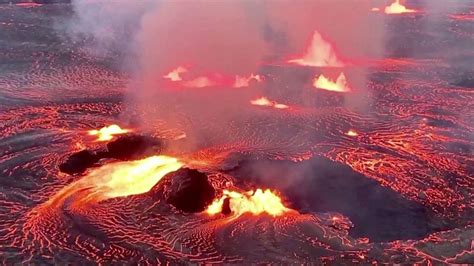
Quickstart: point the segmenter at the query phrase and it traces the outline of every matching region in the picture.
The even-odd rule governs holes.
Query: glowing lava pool
[[[366,49],[364,38],[340,33],[345,30],[323,22],[306,25],[307,31],[295,26],[307,17],[298,6],[286,8],[284,1],[267,4],[280,6],[255,15],[263,5],[256,3],[252,12],[244,8],[245,23],[223,10],[217,22],[205,15],[216,10],[201,10],[197,3],[188,2],[197,18],[216,25],[217,39],[208,29],[184,20],[169,29],[156,21],[151,8],[128,9],[116,1],[110,21],[115,22],[130,13],[145,14],[137,20],[127,20],[120,30],[122,35],[114,35],[91,24],[81,29],[69,20],[88,13],[91,4],[73,0],[72,4],[0,5],[0,263],[5,264],[56,264],[115,263],[120,264],[197,263],[288,264],[317,263],[352,264],[382,263],[425,264],[474,263],[474,49],[474,3],[453,0],[449,10],[442,5],[410,5],[416,1],[396,1],[395,8],[402,4],[417,12],[373,12],[369,4],[360,4],[349,11],[378,21],[385,35],[379,40],[384,51],[374,57],[362,56]],[[68,175],[58,170],[71,154],[86,149],[101,154],[115,140],[132,133],[160,139],[165,144],[153,154],[133,160],[103,157],[82,173]],[[202,211],[184,212],[167,202],[175,170],[186,167],[204,173],[215,192],[214,198]],[[168,13],[178,16],[157,16],[167,22],[179,18],[180,7],[162,5]],[[170,35],[161,42],[155,40],[148,31],[150,25]],[[314,1],[324,14],[333,12],[333,1]],[[284,10],[286,19],[296,18],[288,31],[278,18]],[[133,28],[140,28],[133,41],[124,39]],[[241,67],[242,58],[249,59],[252,68]],[[272,50],[256,60],[256,52]],[[346,7],[337,6],[336,12],[343,14]],[[340,25],[358,25],[349,19]],[[181,51],[172,54],[165,52],[176,47]],[[200,62],[197,56],[204,53],[208,56]],[[251,28],[257,31],[237,36]],[[219,25],[239,25],[230,29]],[[140,46],[152,42],[154,48]],[[222,47],[235,50],[219,52]],[[186,199],[194,200],[192,192]]]

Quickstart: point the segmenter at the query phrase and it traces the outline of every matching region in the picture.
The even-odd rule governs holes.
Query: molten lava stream
[[[46,204],[47,206],[56,207],[64,203],[65,200],[69,198],[73,199],[71,205],[82,205],[94,203],[113,198],[146,193],[161,180],[162,177],[169,173],[177,170],[183,166],[184,164],[175,158],[163,155],[158,156],[152,156],[141,160],[111,163],[93,170],[77,181],[72,183],[59,191]]]
[[[106,126],[98,130],[89,130],[88,133],[91,136],[97,136],[96,142],[97,141],[108,141],[114,138],[115,135],[118,135],[125,134],[133,131],[129,129],[123,129],[119,126],[115,124],[113,124],[109,126]]]
[[[339,92],[348,92],[352,89],[348,86],[346,77],[345,77],[344,73],[340,72],[342,73],[340,74],[335,82],[327,78],[323,75],[321,74],[317,79],[316,77],[313,81],[313,85],[315,88],[322,89],[330,91]]]
[[[206,212],[211,215],[222,213],[231,212],[234,219],[246,213],[250,213],[254,215],[268,214],[274,217],[282,215],[287,212],[293,211],[285,207],[282,202],[281,198],[268,189],[264,191],[260,188],[255,191],[249,191],[245,193],[241,193],[233,191],[224,190],[221,198],[217,199],[207,208]]]

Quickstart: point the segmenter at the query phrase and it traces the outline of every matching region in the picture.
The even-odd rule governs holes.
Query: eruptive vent
[[[358,134],[355,130],[350,129],[352,130],[347,131],[346,134],[348,136],[354,137],[359,135]]]
[[[247,87],[249,86],[251,81],[254,81],[259,82],[263,81],[263,77],[261,75],[257,75],[251,74],[250,76],[246,77],[237,76],[235,77],[235,81],[233,85],[234,88]]]
[[[262,106],[272,107],[278,109],[285,109],[289,108],[289,106],[284,104],[279,103],[270,100],[265,97],[261,97],[254,100],[252,100],[249,102],[253,105]]]
[[[97,137],[96,141],[108,141],[114,138],[115,135],[119,135],[124,134],[131,132],[131,130],[129,129],[123,129],[119,126],[115,124],[108,126],[106,126],[98,130],[92,130],[88,131],[88,134],[92,136],[96,136]]]
[[[264,190],[258,189],[255,191],[250,191],[243,193],[232,191],[224,190],[222,197],[216,200],[207,208],[206,212],[211,215],[217,214],[223,212],[228,208],[234,217],[237,217],[246,213],[250,213],[254,215],[257,215],[265,213],[274,216],[279,216],[291,210],[284,206],[279,196],[278,196],[268,189]]]
[[[387,14],[396,14],[413,13],[418,12],[418,11],[414,9],[410,9],[400,3],[400,0],[394,0],[394,2],[390,5],[385,7],[384,9],[384,13]],[[380,11],[380,8],[373,8],[372,11]]]
[[[180,75],[187,72],[187,69],[181,66],[179,66],[179,67],[173,70],[169,73],[164,76],[163,77],[172,81],[181,81],[182,79]]]

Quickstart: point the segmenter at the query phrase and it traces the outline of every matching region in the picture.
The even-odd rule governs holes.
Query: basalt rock
[[[171,174],[172,176],[169,180],[169,186],[166,192],[166,201],[178,209],[187,212],[195,213],[204,211],[209,204],[211,204],[215,196],[215,190],[209,182],[206,174],[200,172],[196,170],[187,168],[183,168]]]
[[[108,154],[107,152],[106,157],[111,158],[122,160],[135,160],[142,159],[149,156],[160,153],[162,149],[163,145],[163,141],[155,138],[145,136],[137,135],[126,135],[120,137],[115,140],[108,143],[107,146]]]
[[[59,166],[59,171],[69,174],[79,174],[84,172],[87,168],[91,167],[99,161],[100,157],[96,153],[89,150],[83,150],[73,154],[64,162]]]
[[[232,211],[230,207],[230,197],[229,199],[228,197],[224,199],[222,207],[221,213],[225,215],[229,215],[233,212]]]

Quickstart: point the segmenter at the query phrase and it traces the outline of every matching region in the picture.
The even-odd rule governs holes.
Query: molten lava
[[[266,106],[271,106],[269,107],[273,106],[273,103],[265,97],[261,97],[255,100],[250,100],[251,104],[255,105]]]
[[[223,195],[220,199],[215,200],[206,210],[207,214],[213,215],[222,212],[225,200],[229,198],[229,206],[234,217],[237,217],[245,213],[250,213],[257,215],[264,213],[274,216],[279,216],[291,210],[283,205],[281,200],[278,196],[268,189],[264,191],[260,188],[255,191],[249,191],[245,193],[241,193],[233,191],[224,190]]]
[[[177,170],[183,166],[182,162],[175,158],[163,155],[158,156],[152,156],[141,160],[111,163],[93,170],[82,178],[59,191],[55,196],[48,201],[50,206],[56,206],[63,203],[68,198],[74,196],[74,204],[94,203],[113,198],[146,193],[161,180],[162,177],[169,173]]]
[[[392,4],[386,7],[385,6],[384,12],[387,14],[395,14],[412,13],[417,12],[417,11],[413,9],[409,9],[400,3],[400,0],[395,0]]]
[[[252,100],[249,102],[253,105],[265,106],[272,107],[278,109],[285,109],[289,108],[289,106],[284,104],[278,103],[274,101],[271,101],[265,97],[260,97],[260,98],[253,100]]]
[[[335,82],[327,78],[323,75],[321,74],[317,79],[315,78],[313,82],[313,86],[320,89],[323,89],[331,91],[340,92],[348,92],[352,89],[347,85],[347,80],[344,74],[345,73],[341,73]]]
[[[103,127],[99,130],[90,130],[89,129],[88,134],[92,136],[97,136],[96,142],[97,141],[108,141],[112,139],[116,135],[125,134],[131,132],[131,130],[129,129],[123,129],[119,126],[115,124],[112,125]]]
[[[38,3],[30,2],[26,2],[24,3],[19,3],[15,4],[16,6],[30,8],[42,6],[42,4]]]
[[[262,76],[258,75],[251,74],[249,77],[236,76],[235,79],[235,81],[233,85],[234,88],[247,87],[249,86],[251,81],[261,82],[263,80]]]
[[[189,81],[187,81],[183,83],[185,87],[200,88],[208,87],[217,85],[218,84],[209,78],[204,76],[202,76]]]
[[[188,72],[187,71],[187,69],[181,66],[179,66],[179,67],[173,70],[166,75],[162,78],[168,79],[172,81],[180,81],[182,80],[182,76],[181,78],[180,74]]]
[[[303,66],[322,67],[341,67],[345,64],[340,60],[336,54],[332,45],[327,41],[316,31],[315,31],[313,35],[312,40],[310,45],[307,49],[306,54],[299,58],[289,60],[288,63],[298,64]]]
[[[171,71],[162,78],[167,79],[173,82],[179,86],[191,88],[200,88],[216,86],[229,87],[238,88],[251,86],[250,85],[251,82],[259,82],[263,81],[263,76],[256,74],[251,74],[247,76],[238,76],[240,75],[232,76],[226,75],[219,73],[208,73],[204,75],[195,76],[195,77],[187,79],[182,77],[181,74],[189,72],[188,68],[182,66],[178,66],[177,68]]]
[[[346,133],[347,136],[349,136],[353,137],[358,136],[358,133],[355,131],[351,129],[352,130],[350,130],[347,132]]]

